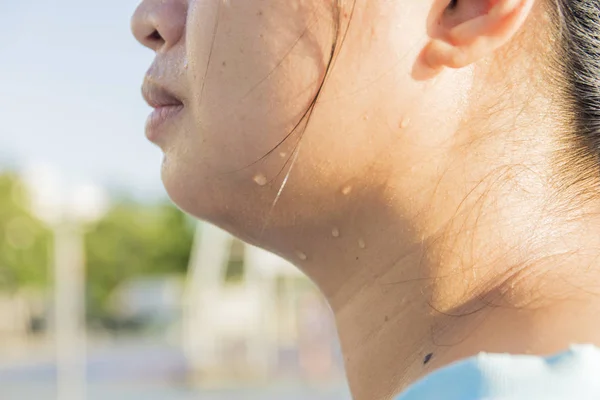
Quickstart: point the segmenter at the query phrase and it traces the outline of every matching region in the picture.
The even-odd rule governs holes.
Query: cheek
[[[258,160],[282,142],[302,118],[315,95],[324,74],[329,54],[327,48],[332,44],[331,15],[319,2],[264,0],[231,1],[228,6],[216,0],[207,6],[204,1],[197,1],[190,10],[186,41],[190,68],[189,85],[193,99],[192,112],[199,131],[203,135],[204,156],[209,164],[233,168],[241,168]],[[283,144],[283,152],[293,137]]]
[[[223,226],[233,217],[238,225],[244,220],[260,219],[277,194],[282,174],[303,131],[304,123],[294,129],[303,118],[318,90],[324,75],[333,39],[331,9],[324,7],[322,1],[309,1],[238,0],[227,6],[219,1],[196,1],[190,4],[186,34],[186,56],[188,63],[186,74],[189,103],[189,112],[177,144],[168,149],[163,167],[163,180],[169,194],[182,209],[198,217]]]
[[[304,132],[300,155],[271,220],[272,225],[292,215],[295,222],[313,220],[347,211],[337,208],[335,201],[349,184],[355,194],[361,186],[372,184],[375,178],[385,181],[387,174],[387,157],[402,159],[406,154],[395,154],[390,150],[403,148],[399,143],[414,140],[412,126],[417,126],[415,119],[408,128],[402,124],[416,116],[412,112],[421,106],[422,88],[410,80],[411,67],[418,53],[418,38],[425,36],[424,25],[412,17],[418,5],[408,7],[407,2],[369,1],[355,13],[351,30],[306,131],[303,123],[293,130],[304,117],[322,82],[333,42],[335,22],[328,1],[230,0],[230,7],[218,1],[197,1],[190,6],[186,35],[188,94],[192,99],[186,131],[177,147],[167,155],[163,176],[169,194],[182,209],[219,225],[258,227],[271,207],[287,171],[292,152]],[[427,7],[423,5],[422,19],[426,19]]]

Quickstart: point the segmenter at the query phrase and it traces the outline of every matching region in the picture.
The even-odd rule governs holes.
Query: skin
[[[296,264],[318,285],[334,310],[353,396],[358,400],[388,400],[427,372],[481,351],[544,354],[562,350],[575,341],[600,344],[598,314],[599,249],[597,200],[575,205],[573,193],[560,185],[566,174],[556,158],[565,151],[563,137],[569,128],[562,117],[563,103],[545,68],[550,61],[550,30],[544,2],[532,0],[434,0],[414,1],[360,0],[343,2],[338,44],[332,66],[327,69],[336,27],[332,4],[321,0],[144,0],[131,20],[135,37],[157,54],[145,80],[168,89],[184,103],[183,111],[164,125],[156,143],[164,151],[163,180],[171,199],[186,212],[217,225],[251,243],[274,252]],[[291,132],[309,107],[309,124]],[[311,102],[327,76],[313,108]]]

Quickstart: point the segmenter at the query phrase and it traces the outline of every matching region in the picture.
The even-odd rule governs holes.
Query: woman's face
[[[170,197],[185,211],[221,226],[252,242],[265,229],[277,232],[278,228],[317,224],[325,219],[343,217],[355,198],[366,190],[382,190],[392,176],[404,176],[426,157],[433,157],[431,149],[446,139],[459,117],[456,94],[461,82],[439,80],[435,82],[414,80],[414,69],[428,34],[428,18],[432,5],[430,1],[346,0],[339,9],[329,0],[144,0],[133,17],[133,31],[139,41],[156,51],[156,58],[146,77],[145,92],[153,106],[183,104],[179,106],[158,108],[146,134],[164,151],[163,180]]]

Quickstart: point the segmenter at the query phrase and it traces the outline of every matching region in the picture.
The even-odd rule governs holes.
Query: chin
[[[216,213],[215,202],[210,200],[209,196],[214,195],[214,190],[208,190],[207,186],[203,184],[203,180],[201,174],[193,174],[189,172],[178,162],[167,154],[163,162],[161,170],[161,178],[165,189],[172,202],[179,208],[186,213],[199,219],[206,220],[210,219],[210,216]]]
[[[259,213],[252,204],[257,205],[251,198],[253,193],[248,193],[242,185],[220,180],[214,176],[208,176],[199,171],[200,167],[196,168],[191,168],[182,163],[175,162],[167,157],[163,163],[161,175],[163,184],[169,197],[176,206],[184,212],[198,219],[212,224],[247,242],[255,243],[258,233],[256,227],[260,225],[256,217]]]

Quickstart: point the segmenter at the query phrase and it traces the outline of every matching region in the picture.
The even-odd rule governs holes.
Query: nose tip
[[[185,29],[187,13],[187,3],[180,0],[144,0],[138,7],[132,16],[131,27],[134,36],[141,44],[157,52],[166,50],[172,47],[182,39]]]

